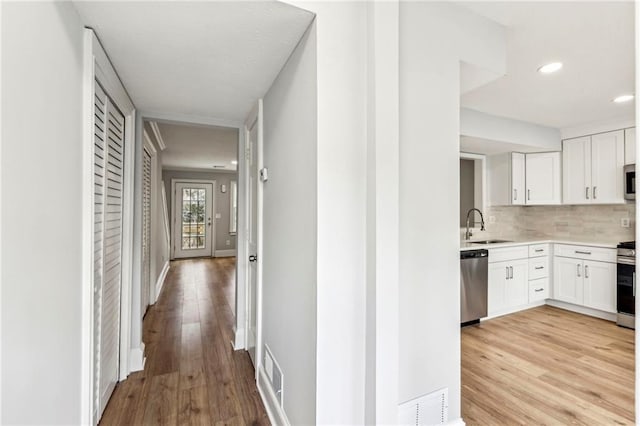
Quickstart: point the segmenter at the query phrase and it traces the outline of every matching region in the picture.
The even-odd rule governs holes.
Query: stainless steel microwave
[[[635,183],[635,164],[634,164],[624,166],[624,193],[625,191],[624,198],[626,199],[635,200],[636,196]]]

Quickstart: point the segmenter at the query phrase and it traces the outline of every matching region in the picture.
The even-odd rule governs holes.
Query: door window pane
[[[197,188],[185,188],[182,192],[182,222],[181,226],[182,234],[182,250],[197,249],[201,249],[205,248],[206,234],[205,218],[206,200],[206,190]]]

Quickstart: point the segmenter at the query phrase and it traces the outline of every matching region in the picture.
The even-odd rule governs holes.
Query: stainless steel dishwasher
[[[488,250],[484,249],[475,250],[461,251],[460,256],[460,260],[461,276],[460,281],[461,325],[464,326],[478,323],[480,319],[487,316],[488,271]]]

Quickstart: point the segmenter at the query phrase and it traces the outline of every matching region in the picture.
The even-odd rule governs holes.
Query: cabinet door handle
[[[589,272],[588,265],[585,265],[584,269],[585,271],[584,276],[585,274],[585,278],[589,278]]]
[[[541,288],[538,288],[540,289],[536,289],[533,291],[537,292],[541,292],[545,289]]]
[[[527,191],[527,197],[530,202],[530,192],[531,192],[529,188]]]
[[[544,269],[544,267],[542,266],[538,266],[533,269],[538,270]]]
[[[592,253],[593,252],[585,251],[578,251],[576,250],[575,252],[576,254],[591,255]]]
[[[513,190],[514,194],[513,199],[515,202],[517,199],[517,190],[515,187]]]
[[[506,270],[506,278],[508,281],[509,277],[509,268],[507,265]]]
[[[586,187],[585,190],[585,197],[588,201],[589,197],[589,187]]]
[[[593,199],[596,199],[597,197],[597,191],[596,193],[597,188],[595,185],[593,188],[592,194],[593,192]]]
[[[537,249],[533,250],[537,253],[539,252],[543,252],[545,250],[543,249]]]
[[[577,277],[581,277],[580,270],[580,264],[575,265],[577,266]]]
[[[510,270],[510,279],[513,279],[513,268],[511,265]]]

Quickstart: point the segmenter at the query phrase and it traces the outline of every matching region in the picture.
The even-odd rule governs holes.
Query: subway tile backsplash
[[[510,206],[490,207],[485,214],[487,233],[492,238],[519,239],[534,238],[564,239],[582,241],[592,241],[613,242],[635,240],[635,203],[621,205],[588,205],[578,206],[574,205],[546,206]],[[621,227],[621,218],[628,218],[630,222],[629,228]],[[490,217],[495,217],[495,222],[491,223]]]

